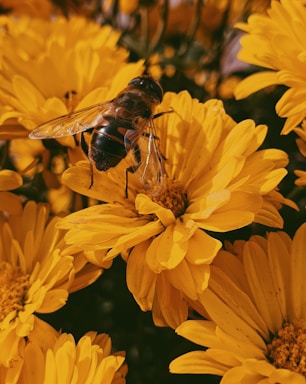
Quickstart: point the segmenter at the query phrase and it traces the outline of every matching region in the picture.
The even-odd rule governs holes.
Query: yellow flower
[[[260,383],[305,384],[306,372],[305,364],[306,344],[306,309],[305,305],[306,289],[305,281],[306,267],[306,224],[303,224],[296,232],[292,240],[285,232],[268,233],[267,238],[252,236],[249,241],[234,243],[233,251],[235,255],[228,251],[220,251],[211,268],[211,276],[208,288],[202,295],[200,299],[210,320],[187,320],[176,329],[177,333],[208,349],[190,352],[175,359],[170,365],[170,371],[174,373],[208,373],[223,376],[221,383]]]
[[[19,197],[8,191],[14,190],[21,186],[23,182],[21,176],[16,172],[9,170],[4,169],[0,171],[0,211],[5,211],[10,214],[17,214],[21,213],[22,209],[21,201]]]
[[[42,172],[43,179],[48,190],[47,197],[55,214],[60,214],[70,212],[72,196],[71,191],[61,185],[61,173],[53,172],[51,163],[59,151],[66,163],[86,158],[71,136],[60,139],[61,149],[59,143],[51,146],[50,141],[44,145],[39,141],[27,139],[28,133],[40,123],[67,113],[73,109],[78,109],[112,99],[126,84],[130,79],[140,74],[143,70],[143,62],[127,63],[129,52],[116,46],[120,35],[108,26],[102,27],[97,23],[78,17],[72,17],[68,20],[61,17],[48,21],[38,19],[3,17],[0,21],[2,26],[0,43],[2,58],[0,65],[0,139],[12,139],[10,145],[10,156],[15,167],[22,172],[37,160],[38,165],[26,174],[34,177],[34,172]]]
[[[28,202],[20,215],[0,216],[0,251],[1,259],[0,263],[1,299],[0,340],[0,363],[7,367],[20,354],[26,338],[33,331],[36,320],[35,313],[48,313],[53,312],[64,306],[70,292],[85,287],[94,281],[100,276],[102,271],[89,264],[83,253],[76,247],[67,247],[63,239],[64,233],[56,228],[56,223],[59,218],[49,219],[49,213],[46,205]]]
[[[299,125],[306,115],[306,89],[305,58],[306,42],[303,38],[306,25],[306,9],[304,0],[271,0],[271,8],[267,11],[267,15],[261,14],[253,14],[248,19],[248,24],[240,23],[236,26],[248,33],[241,40],[242,48],[238,55],[238,58],[248,63],[267,68],[267,70],[256,73],[241,81],[235,90],[235,95],[237,99],[242,99],[263,88],[272,85],[277,85],[282,84],[289,88],[282,96],[276,105],[276,111],[279,116],[287,118],[281,133],[286,134]]]
[[[55,337],[51,329],[49,333],[45,333],[44,338],[50,339],[47,343],[43,340],[43,345],[35,339],[28,342],[24,349],[24,355],[22,359],[15,361],[12,367],[8,368],[0,367],[0,374],[4,381],[0,381],[8,383],[10,378],[14,377],[14,384],[93,384],[99,383],[108,384],[124,384],[127,370],[124,364],[124,353],[111,354],[111,348],[112,346],[110,337],[105,334],[98,334],[94,332],[88,332],[76,343],[71,334],[60,334]]]
[[[6,18],[2,23],[9,30],[1,39],[2,61],[0,68],[1,83],[0,88],[0,101],[2,105],[0,110],[1,124],[16,121],[30,131],[39,124],[55,117],[66,114],[70,111],[105,101],[105,89],[109,90],[106,95],[111,98],[115,96],[129,80],[142,72],[142,61],[135,63],[127,63],[129,52],[117,46],[120,34],[108,26],[102,27],[97,23],[76,16],[68,19],[58,17],[50,21],[23,18],[19,19]],[[6,125],[0,129],[6,130]]]
[[[287,155],[278,149],[257,150],[266,136],[267,128],[262,125],[256,127],[251,119],[237,124],[225,113],[221,101],[215,100],[202,104],[185,92],[179,94],[167,93],[157,112],[168,111],[172,107],[174,111],[155,119],[156,132],[160,139],[161,150],[166,159],[165,164],[166,177],[161,195],[154,196],[154,191],[145,191],[136,172],[128,176],[128,199],[125,194],[125,170],[131,163],[133,155],[120,162],[118,166],[106,172],[95,171],[93,185],[90,189],[90,168],[88,162],[81,162],[64,173],[63,182],[75,191],[107,203],[76,212],[62,219],[58,226],[69,230],[65,238],[68,243],[78,245],[85,249],[98,250],[106,254],[92,261],[98,265],[122,253],[127,262],[127,284],[142,310],[152,310],[156,324],[176,326],[187,317],[187,304],[183,296],[195,301],[207,285],[211,263],[222,244],[211,232],[224,232],[243,227],[255,221],[278,227],[282,226],[282,220],[275,206],[279,201],[279,194],[274,198],[272,192],[286,173]]]

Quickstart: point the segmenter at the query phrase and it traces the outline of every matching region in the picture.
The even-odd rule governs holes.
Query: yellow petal
[[[13,78],[13,86],[15,94],[22,103],[24,109],[31,111],[37,108],[44,103],[44,98],[37,88],[33,86],[33,85],[29,80],[24,77],[16,74]]]
[[[207,311],[211,319],[224,331],[234,337],[245,342],[249,342],[253,344],[262,349],[265,349],[265,344],[261,336],[259,336],[258,331],[251,327],[240,315],[235,312],[235,308],[232,308],[208,288],[202,294],[201,300]]]
[[[290,291],[290,302],[292,310],[292,314],[295,319],[301,319],[305,318],[305,312],[306,314],[305,306],[306,292],[305,281],[306,265],[305,250],[306,228],[306,222],[300,226],[300,228],[296,232],[292,242],[291,253],[291,263],[290,274],[291,278]]]
[[[186,259],[191,263],[195,265],[207,264],[211,263],[222,246],[222,242],[214,238],[206,233],[205,231],[198,229],[189,241],[188,250],[186,255]]]
[[[287,291],[290,284],[290,278],[288,272],[290,269],[290,265],[291,259],[290,254],[291,240],[289,236],[284,232],[278,231],[280,232],[273,232],[269,233],[267,237],[268,241],[268,255],[269,265],[272,272],[273,270],[272,277],[274,286],[277,293],[277,297],[279,304],[284,319],[288,317],[288,313],[290,313],[290,303],[288,303],[288,295]],[[296,317],[292,316],[292,320]]]
[[[267,199],[264,198],[262,207],[259,212],[255,215],[254,222],[271,227],[276,228],[283,228],[284,222],[284,221],[277,208],[273,203]]]
[[[165,273],[161,273],[158,277],[156,283],[156,290],[152,310],[153,319],[156,326],[169,326],[175,329],[180,324],[187,319],[188,313],[188,306],[186,301],[182,300],[182,296],[181,292],[174,288],[169,282]]]
[[[64,306],[68,298],[68,291],[65,289],[53,289],[50,291],[46,292],[43,303],[37,310],[38,313],[48,313],[53,312]]]
[[[182,261],[185,256],[188,249],[189,240],[197,229],[197,227],[193,222],[193,225],[189,225],[189,222],[182,222],[177,219],[174,225],[167,226],[161,234],[153,240],[148,249],[146,255],[146,261],[150,269],[156,273],[160,273],[163,269],[173,269]]]
[[[173,213],[170,209],[167,209],[154,202],[146,195],[142,194],[138,194],[136,197],[135,202],[135,207],[136,209],[139,213],[144,215],[149,214],[155,214],[160,220],[165,227],[169,226],[175,222],[175,217]]]
[[[150,269],[155,273],[160,273],[162,270],[175,268],[181,261],[185,256],[188,246],[188,242],[180,243],[174,243],[173,237],[174,235],[174,227],[173,225],[167,226],[165,230],[157,237],[153,240],[148,249],[146,255],[146,261]]]
[[[22,204],[20,198],[12,193],[8,192],[0,192],[0,211],[7,212],[13,215],[19,215],[22,211]]]
[[[300,89],[291,88],[286,91],[276,105],[276,112],[281,116],[285,116],[287,117],[303,113],[305,117],[306,102],[305,101],[306,93],[304,88]]]
[[[134,247],[128,258],[127,263],[126,275],[127,285],[130,291],[133,295],[136,301],[140,307],[143,311],[147,311],[152,309],[153,300],[155,291],[155,284],[157,276],[151,270],[147,265],[145,261],[145,254],[150,244],[150,241],[145,241]]]
[[[203,374],[208,374],[222,376],[229,368],[227,363],[229,359],[233,365],[238,363],[237,361],[233,361],[229,353],[223,352],[225,351],[218,350],[212,358],[211,351],[192,351],[180,356],[171,362],[169,366],[170,373]]]
[[[247,276],[254,299],[254,301],[265,323],[271,332],[275,332],[282,327],[283,319],[277,299],[278,293],[278,287],[274,287],[273,282],[272,273],[269,267],[266,253],[256,242],[250,241],[245,245],[243,259]]]
[[[240,82],[235,89],[234,92],[235,97],[239,100],[244,98],[268,86],[272,85],[279,84],[279,81],[277,76],[277,72],[266,71],[264,72],[256,73],[248,77]]]
[[[114,245],[114,248],[109,251],[107,257],[111,258],[120,253],[125,251],[142,242],[153,237],[158,235],[164,229],[159,221],[153,221],[141,226],[141,225],[134,229],[134,231],[120,237],[118,239]]]
[[[6,191],[13,190],[21,186],[23,182],[21,176],[16,172],[9,170],[0,170],[0,191]]]
[[[207,287],[210,275],[210,265],[200,265],[194,266],[183,260],[174,270],[170,270],[166,271],[169,281],[172,285],[193,301],[198,300],[199,296]]]
[[[254,221],[255,214],[259,211],[262,206],[262,196],[239,192],[232,192],[230,201],[220,208],[216,210],[206,219],[201,219],[195,220],[196,222],[201,228],[217,232],[224,232],[240,228],[249,224]]]
[[[199,220],[204,220],[208,218],[216,211],[221,207],[227,205],[230,201],[231,197],[231,193],[229,189],[222,189],[211,193],[190,203],[186,210],[186,216],[191,218],[191,219],[196,221]]]
[[[113,202],[126,200],[125,195],[125,184],[119,185],[117,180],[114,184],[111,176],[108,173],[95,171],[93,177],[93,184],[90,188],[91,182],[91,169],[88,161],[81,161],[75,166],[71,167],[64,172],[62,179],[63,183],[73,190],[79,193],[102,201]]]
[[[211,321],[201,320],[188,320],[179,325],[176,329],[175,332],[179,335],[195,343],[204,347],[209,347],[213,348],[220,347],[218,339],[215,333],[216,329],[215,323]]]

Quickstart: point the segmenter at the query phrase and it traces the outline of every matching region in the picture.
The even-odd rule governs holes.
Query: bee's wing
[[[140,133],[135,129],[128,129],[125,134],[124,137],[124,144],[126,151],[126,153],[129,153],[130,150],[135,148],[138,144],[139,136],[140,138]]]
[[[57,138],[76,134],[87,130],[94,127],[100,123],[103,119],[103,115],[107,110],[111,109],[111,102],[107,102],[105,103],[101,103],[85,108],[73,112],[63,116],[61,116],[41,124],[34,129],[29,135],[30,138],[35,139],[40,139]]]
[[[140,133],[136,131],[130,130],[125,134],[125,145],[127,152],[131,149],[133,149],[134,155],[136,162],[135,166],[131,168],[139,177],[144,188],[152,190],[152,193],[159,193],[161,190],[163,185],[164,167],[163,161],[165,157],[161,154],[159,139],[156,135],[154,124],[152,119],[149,119],[144,131]]]

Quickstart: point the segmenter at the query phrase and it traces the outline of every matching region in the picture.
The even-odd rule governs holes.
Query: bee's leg
[[[81,134],[81,147],[84,152],[89,159],[90,171],[90,184],[88,188],[91,189],[93,185],[94,181],[93,163],[92,159],[90,158],[89,147],[86,141],[84,136],[84,132],[83,131]],[[90,130],[86,131],[85,132],[90,132]]]
[[[78,139],[76,136],[76,135],[71,136],[73,137],[74,141],[76,146],[80,146],[78,145],[80,144]]]
[[[130,168],[127,168],[126,171],[126,176],[125,191],[125,197],[128,198],[128,173],[130,172]]]
[[[137,163],[137,164],[126,169],[126,178],[125,195],[127,199],[128,197],[128,174],[131,173],[135,173],[139,167],[141,163],[141,153],[138,145],[136,144],[133,150],[135,159]]]
[[[88,155],[88,145],[84,137],[84,132],[82,132],[81,135],[81,147],[84,152],[86,155],[87,157]]]
[[[91,189],[93,185],[94,181],[94,176],[93,167],[93,163],[90,159],[89,163],[90,167],[90,184],[88,188]]]
[[[130,168],[126,168],[126,178],[125,193],[125,197],[128,198],[128,174],[131,173],[135,173],[137,170],[140,164],[137,164],[139,165],[128,167]]]
[[[171,106],[170,109],[168,111],[164,111],[156,114],[153,116],[153,119],[155,119],[162,116],[163,115],[169,113],[173,113],[174,111],[174,110]]]

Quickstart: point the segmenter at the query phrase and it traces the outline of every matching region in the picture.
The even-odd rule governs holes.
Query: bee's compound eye
[[[163,90],[160,84],[152,79],[152,82],[150,84],[150,92],[156,96],[160,103],[161,101],[162,103],[163,94]]]
[[[149,76],[141,76],[131,80],[128,85],[132,85],[138,88],[147,92],[155,98],[160,102],[162,101],[163,95],[163,90],[160,84],[151,77]]]
[[[137,77],[133,79],[128,83],[129,87],[131,85],[137,86],[135,87],[140,87],[142,85],[143,81],[142,77]]]

